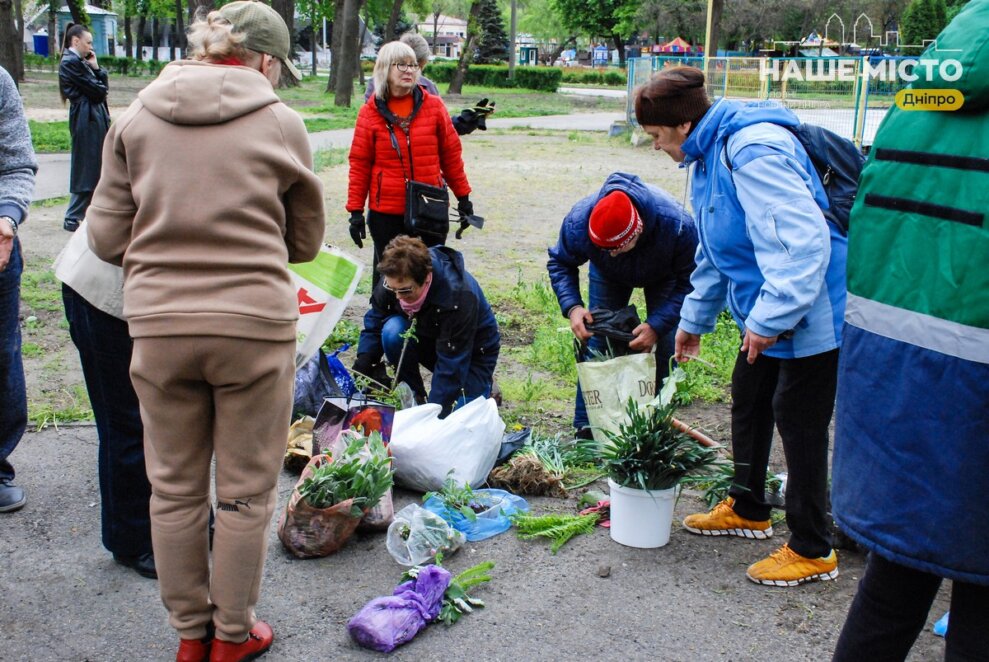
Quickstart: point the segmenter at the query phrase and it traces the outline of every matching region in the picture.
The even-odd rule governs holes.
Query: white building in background
[[[463,44],[466,38],[468,22],[464,19],[449,16],[441,14],[436,20],[435,27],[436,35],[434,55],[439,57],[454,58],[459,58]],[[433,45],[434,19],[433,15],[428,15],[419,18],[415,28],[427,41],[431,46]]]

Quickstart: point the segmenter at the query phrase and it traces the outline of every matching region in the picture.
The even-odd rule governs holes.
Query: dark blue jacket
[[[589,260],[607,280],[629,287],[658,291],[655,299],[663,302],[658,308],[647,311],[646,321],[661,338],[677,326],[680,318],[680,308],[686,295],[691,291],[690,277],[695,265],[694,259],[698,239],[693,219],[674,198],[660,188],[645,183],[635,175],[617,172],[610,175],[599,192],[578,202],[563,221],[557,245],[549,249],[548,272],[564,318],[574,306],[584,306],[580,291],[579,267]],[[588,233],[589,219],[594,206],[602,197],[615,190],[623,191],[631,198],[644,224],[644,230],[633,250],[614,257],[591,242]]]
[[[434,343],[436,351],[436,363],[433,370],[429,402],[439,404],[447,411],[461,394],[474,356],[498,354],[500,346],[500,335],[495,317],[477,281],[465,269],[462,255],[452,248],[441,246],[429,249],[432,256],[432,281],[422,308],[415,316],[416,324],[415,335],[420,344]],[[364,328],[359,338],[358,354],[368,354],[376,363],[382,356],[381,331],[385,321],[395,315],[405,315],[394,293],[384,289],[382,278],[372,293],[371,307],[364,316]]]

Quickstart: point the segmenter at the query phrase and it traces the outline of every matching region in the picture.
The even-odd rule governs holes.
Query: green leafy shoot
[[[552,539],[551,553],[555,555],[562,546],[576,535],[592,533],[600,518],[600,513],[591,513],[584,515],[550,514],[538,516],[518,511],[511,516],[512,523],[516,526],[519,538],[525,540],[541,537]]]
[[[533,433],[529,442],[517,451],[516,455],[530,455],[536,458],[548,474],[561,480],[565,490],[575,489],[600,478],[603,474],[594,457],[587,455],[583,448],[570,439],[561,434],[551,437]]]
[[[705,490],[703,497],[708,507],[712,508],[727,497],[735,476],[734,465],[729,456],[726,462],[716,464],[713,471],[705,480],[697,482],[697,487]],[[778,493],[782,485],[782,481],[778,476],[771,474],[766,474],[765,491],[769,494]]]
[[[446,590],[438,619],[449,626],[457,622],[463,616],[485,606],[484,602],[470,595],[469,591],[475,587],[492,579],[488,573],[495,567],[494,561],[486,561],[471,567],[454,577]]]
[[[427,501],[431,498],[436,497],[441,501],[448,512],[460,512],[469,522],[476,522],[477,516],[474,506],[481,506],[473,490],[469,484],[459,484],[453,477],[454,470],[450,469],[440,490],[428,492],[423,496],[423,502]]]
[[[390,460],[380,434],[374,431],[369,437],[356,437],[338,458],[326,461],[314,470],[313,475],[305,480],[299,488],[300,494],[313,508],[327,508],[352,498],[351,516],[357,517],[376,505],[393,484],[393,473]]]

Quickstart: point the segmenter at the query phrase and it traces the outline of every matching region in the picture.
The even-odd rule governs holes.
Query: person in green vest
[[[952,580],[950,612],[945,645],[945,660],[989,660],[989,500],[989,253],[989,42],[989,0],[972,0],[921,58],[934,61],[932,81],[923,76],[906,92],[914,98],[964,96],[962,109],[950,113],[891,108],[876,136],[850,218],[847,305],[838,380],[832,493],[833,513],[842,530],[871,553],[834,654],[835,661],[905,660],[925,622],[944,578]]]

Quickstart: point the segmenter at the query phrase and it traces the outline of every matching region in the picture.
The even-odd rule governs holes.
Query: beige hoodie
[[[124,266],[124,313],[133,337],[204,335],[276,340],[294,340],[297,301],[286,263],[312,261],[320,247],[325,229],[321,181],[312,173],[312,155],[302,118],[280,102],[262,73],[245,67],[183,61],[170,63],[111,127],[104,144],[102,174],[87,215],[91,248],[101,259]]]

